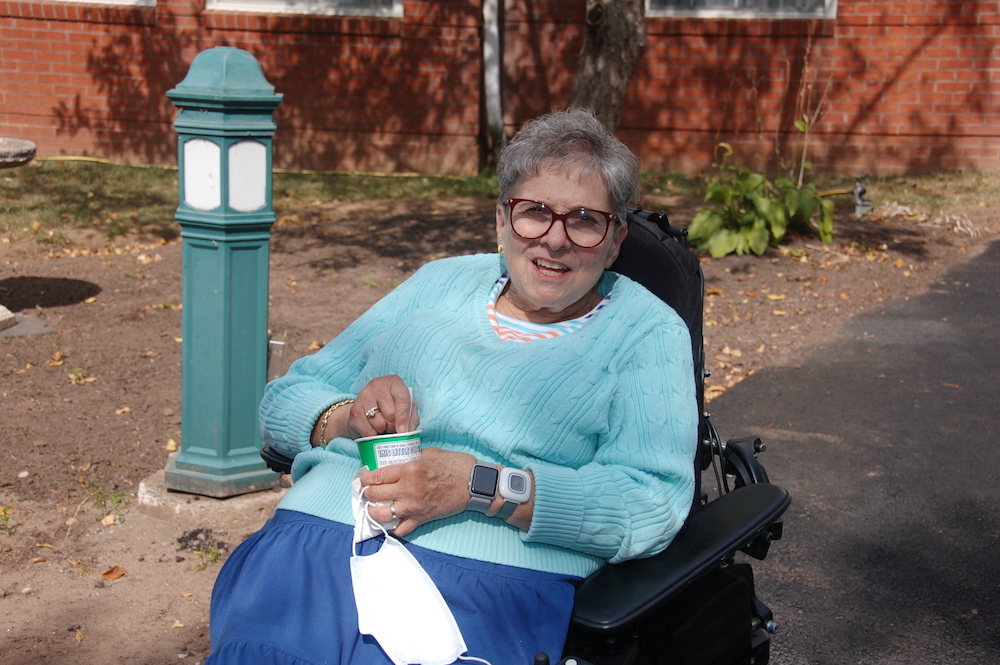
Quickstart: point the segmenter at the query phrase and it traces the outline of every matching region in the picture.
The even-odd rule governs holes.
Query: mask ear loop
[[[378,528],[387,539],[392,537],[383,525],[372,517],[368,509],[375,502],[372,502],[365,497],[365,493],[370,486],[364,486],[360,492],[360,497],[363,501],[363,508],[364,518],[372,525]],[[357,552],[357,545],[361,543],[352,543],[352,556],[360,556]]]

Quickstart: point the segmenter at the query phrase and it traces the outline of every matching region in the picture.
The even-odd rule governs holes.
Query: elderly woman
[[[389,524],[437,586],[458,624],[470,654],[497,664],[528,664],[536,652],[562,653],[576,583],[606,563],[653,555],[667,546],[685,518],[691,502],[697,417],[690,343],[686,327],[674,311],[633,281],[609,271],[627,234],[626,207],[638,195],[639,161],[589,113],[561,112],[530,121],[507,146],[497,167],[501,195],[496,207],[497,254],[456,257],[428,263],[313,356],[296,361],[286,376],[269,384],[259,411],[265,442],[295,459],[294,485],[280,503],[273,519],[234,552],[221,572],[212,598],[212,662],[387,663],[392,661],[371,637],[360,634],[350,567],[354,518],[350,487],[361,465],[355,438],[416,428],[418,410],[423,450],[418,460],[360,473],[371,519]]]

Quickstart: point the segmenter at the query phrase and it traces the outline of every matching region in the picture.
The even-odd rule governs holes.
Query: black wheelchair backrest
[[[672,307],[686,323],[691,336],[699,410],[703,410],[704,377],[703,324],[704,280],[698,257],[689,250],[686,239],[687,229],[670,225],[664,214],[636,209],[628,213],[628,234],[622,246],[621,251],[611,270],[627,276],[639,283]]]

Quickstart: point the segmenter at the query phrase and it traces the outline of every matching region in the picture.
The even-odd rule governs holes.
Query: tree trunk
[[[644,20],[645,0],[587,0],[585,34],[573,93],[570,102],[570,108],[585,108],[593,111],[612,132],[617,128],[624,99],[633,70],[645,47],[646,39]]]

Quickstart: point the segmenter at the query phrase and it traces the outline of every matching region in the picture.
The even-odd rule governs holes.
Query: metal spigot
[[[859,171],[856,178],[856,182],[853,191],[855,206],[855,214],[856,218],[860,218],[873,207],[873,201],[868,199],[863,198],[866,192],[865,181],[868,175]]]

